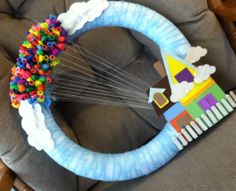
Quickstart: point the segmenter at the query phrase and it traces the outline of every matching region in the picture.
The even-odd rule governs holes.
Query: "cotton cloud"
[[[58,20],[62,23],[62,27],[66,30],[67,30],[68,34],[70,35],[74,34],[77,30],[81,29],[87,22],[91,22],[92,21],[101,15],[103,11],[107,8],[109,4],[107,0],[91,0],[87,2],[77,2],[72,4],[69,9],[66,13],[63,13],[58,16]]]
[[[191,82],[191,83],[184,81],[178,84],[173,85],[172,88],[172,94],[170,98],[171,101],[173,102],[177,102],[181,99],[185,97],[192,88],[193,90],[194,85],[195,84]]]
[[[199,46],[195,47],[190,47],[188,50],[187,56],[186,56],[185,60],[191,63],[194,63],[200,60],[201,58],[202,57],[206,55],[207,53],[207,49],[203,48]]]
[[[210,76],[211,75],[214,73],[215,73],[216,69],[214,66],[211,66],[207,64],[203,65],[201,65],[196,68],[196,74],[194,78],[194,82],[199,84],[208,79]]]
[[[22,118],[21,125],[24,130],[28,136],[27,140],[30,145],[34,147],[38,150],[46,149],[50,150],[54,148],[54,143],[52,139],[50,131],[47,128],[45,122],[45,118],[41,110],[41,107],[38,103],[33,106],[26,101],[21,101],[21,104],[19,110],[19,114],[20,114]]]

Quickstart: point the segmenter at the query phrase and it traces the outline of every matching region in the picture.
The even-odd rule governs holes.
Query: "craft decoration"
[[[22,126],[28,135],[28,142],[39,150],[43,150],[54,160],[59,164],[78,175],[93,179],[109,181],[126,180],[149,174],[164,165],[180,152],[190,142],[231,112],[236,105],[236,95],[232,92],[227,96],[209,75],[215,73],[215,68],[207,65],[197,67],[192,64],[206,54],[206,50],[200,47],[192,48],[180,31],[168,20],[156,12],[138,4],[123,2],[99,0],[93,0],[86,3],[77,3],[72,5],[68,12],[60,14],[57,19],[53,16],[39,24],[35,24],[27,33],[27,39],[20,48],[18,61],[12,69],[12,76],[10,84],[10,95],[13,107],[19,108],[19,112],[22,117]],[[59,128],[50,111],[50,99],[45,90],[53,80],[50,75],[54,67],[59,63],[58,55],[65,49],[65,45],[68,39],[72,40],[85,32],[97,28],[106,26],[123,27],[134,30],[143,34],[154,41],[161,49],[167,76],[150,89],[148,102],[152,102],[158,115],[164,115],[167,121],[162,131],[147,144],[135,150],[117,154],[107,154],[94,152],[80,146],[69,139]]]
[[[199,46],[195,47],[190,47],[188,50],[187,55],[185,59],[188,62],[193,63],[198,62],[201,58],[202,57],[206,56],[207,52],[207,49],[203,48]]]
[[[95,18],[99,17],[102,13],[108,6],[108,1],[104,0],[91,0],[87,2],[78,2],[71,5],[69,9],[66,13],[63,13],[58,16],[58,20],[62,23],[62,26],[68,33],[70,35],[74,34],[77,30],[79,30],[88,22],[95,20]]]
[[[10,85],[10,95],[13,108],[19,108],[22,100],[28,100],[32,104],[37,102],[42,103],[48,104],[51,102],[47,99],[45,99],[45,92],[47,85],[51,83],[53,80],[50,75],[54,67],[59,63],[59,59],[57,57],[60,53],[65,47],[67,32],[60,26],[60,22],[53,16],[49,17],[51,18],[45,20],[45,22],[38,24],[33,25],[31,29],[26,33],[28,39],[20,46],[19,53],[19,57],[16,63],[12,68],[12,75]]]

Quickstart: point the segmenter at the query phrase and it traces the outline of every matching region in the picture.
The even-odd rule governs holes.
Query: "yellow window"
[[[161,109],[166,106],[169,102],[169,101],[163,93],[158,93],[154,94],[154,99],[153,99],[155,104]]]

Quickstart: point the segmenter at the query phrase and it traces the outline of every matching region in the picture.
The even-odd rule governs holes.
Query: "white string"
[[[49,85],[47,94],[54,99],[62,101],[66,101],[86,103],[103,104],[122,106],[129,106],[148,109],[151,109],[151,106],[147,104],[147,98],[146,91],[150,86],[149,84],[124,70],[114,65],[110,62],[75,43],[71,41],[68,41],[76,47],[67,46],[67,48],[70,52],[65,51],[60,57],[61,62],[54,70],[53,75],[55,78],[55,82]]]

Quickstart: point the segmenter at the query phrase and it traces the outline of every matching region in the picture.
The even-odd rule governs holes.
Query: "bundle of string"
[[[61,54],[59,58],[61,62],[53,71],[55,82],[48,87],[48,96],[57,101],[63,101],[96,104],[102,104],[118,106],[129,106],[137,108],[152,109],[152,107],[147,104],[147,96],[146,91],[150,86],[149,84],[115,65],[79,45],[79,44],[69,41],[72,46],[68,45],[66,51]]]
[[[123,69],[113,64],[107,60],[82,47],[82,46],[67,39],[68,44],[65,51],[59,55],[60,62],[51,75],[55,80],[48,86],[45,94],[49,97],[56,101],[85,103],[92,104],[102,104],[116,106],[128,106],[145,109],[152,109],[152,106],[147,103],[148,98],[146,91],[151,87],[148,83],[131,74]],[[40,22],[31,18],[23,17],[25,19],[40,24]]]

